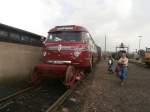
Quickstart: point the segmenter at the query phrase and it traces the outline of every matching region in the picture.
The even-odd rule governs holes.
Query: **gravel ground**
[[[120,85],[120,81],[116,76],[115,74],[111,75],[107,73],[107,66],[106,62],[101,62],[97,67],[96,71],[95,72],[95,76],[90,78],[84,82],[81,88],[81,94],[82,92],[84,93],[83,98],[81,102],[83,102],[81,108],[82,106],[81,112],[150,112],[150,86],[150,68],[146,68],[133,64],[129,64],[129,69],[128,76],[126,80],[124,87]]]
[[[120,81],[116,76],[115,74],[108,74],[107,69],[107,62],[101,62],[101,63],[97,65],[94,75],[95,76],[91,75],[83,81],[77,89],[78,93],[80,93],[81,94],[76,97],[74,97],[75,93],[72,95],[70,97],[58,111],[59,112],[150,112],[150,84],[150,68],[146,68],[138,65],[132,64],[130,62],[129,67],[128,75],[127,77],[124,85],[122,86],[120,85]],[[74,98],[74,103],[70,100],[73,96]]]
[[[48,82],[44,83],[39,87],[35,89],[28,92],[22,94],[16,97],[11,100],[4,102],[0,104],[0,112],[45,112],[51,104],[53,104],[66,90],[66,89],[59,81],[56,81],[52,82]]]
[[[14,93],[20,90],[20,89],[24,89],[25,88],[29,86],[27,85],[29,85],[27,81],[17,81],[19,82],[15,82],[6,84],[0,85],[0,98],[2,98]]]
[[[129,69],[128,76],[124,85],[125,86],[120,86],[120,81],[116,76],[115,74],[108,74],[107,69],[107,62],[102,61],[104,62],[99,63],[96,68],[94,73],[89,75],[85,80],[81,81],[81,83],[71,96],[68,99],[60,108],[57,112],[150,112],[150,91],[149,87],[150,83],[150,68],[137,65],[129,63]],[[8,111],[13,112],[17,112],[19,111],[26,112],[30,110],[30,112],[40,112],[45,111],[45,107],[46,109],[50,104],[49,100],[55,98],[49,93],[57,95],[55,94],[57,93],[53,91],[46,88],[42,88],[44,89],[36,90],[40,92],[35,92],[30,95],[28,94],[22,97],[23,96],[21,96],[16,99],[12,101],[16,103],[10,103],[8,107],[3,110],[4,112]],[[54,88],[52,89],[57,90],[57,86],[53,86]],[[61,94],[65,90],[61,89],[63,90],[59,93]],[[43,104],[45,105],[40,105]]]

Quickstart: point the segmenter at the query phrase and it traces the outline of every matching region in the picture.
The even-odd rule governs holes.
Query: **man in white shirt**
[[[118,62],[120,64],[119,77],[121,81],[121,85],[125,84],[124,83],[124,80],[127,75],[128,59],[126,56],[126,53],[122,53],[122,55]]]

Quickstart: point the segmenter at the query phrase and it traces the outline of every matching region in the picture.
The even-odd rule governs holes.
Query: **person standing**
[[[108,72],[110,73],[114,73],[113,68],[114,62],[114,58],[113,60],[112,56],[109,56],[108,63]]]
[[[119,77],[121,81],[121,85],[124,85],[124,79],[125,79],[127,75],[127,70],[128,72],[127,68],[128,70],[128,59],[125,52],[123,53],[122,54],[122,55],[118,62],[119,66],[120,64],[119,71]]]

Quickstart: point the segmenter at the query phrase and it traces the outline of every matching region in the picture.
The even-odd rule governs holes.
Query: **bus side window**
[[[89,40],[89,44],[92,51],[96,52],[97,51],[95,43],[93,39],[89,33],[88,34]]]
[[[91,37],[89,33],[86,33],[86,35],[88,39],[90,46],[92,46],[93,42]]]
[[[83,43],[89,43],[89,37],[87,33],[88,32],[82,32],[82,37]]]

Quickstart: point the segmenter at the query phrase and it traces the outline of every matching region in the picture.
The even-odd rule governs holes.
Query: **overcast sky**
[[[122,42],[129,46],[131,51],[138,48],[139,35],[143,36],[141,43],[141,48],[150,47],[150,12],[149,14],[150,9],[149,4],[150,6],[150,0],[0,0],[0,23],[10,25],[22,29],[42,35],[46,36],[49,29],[57,25],[63,25],[72,24],[81,25],[87,28],[92,35],[97,44],[103,48],[104,48],[104,40],[105,34],[107,37],[107,50],[115,50],[116,45]]]

